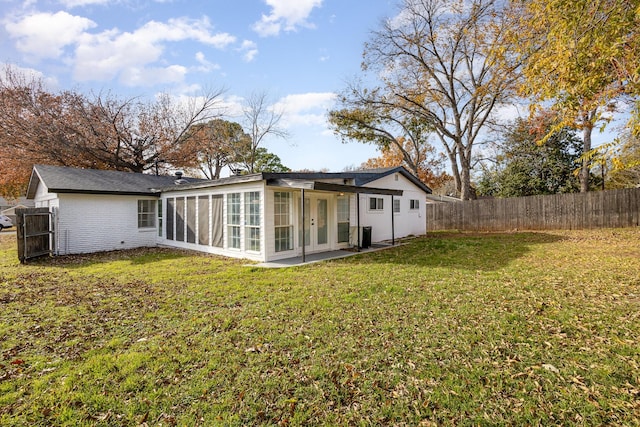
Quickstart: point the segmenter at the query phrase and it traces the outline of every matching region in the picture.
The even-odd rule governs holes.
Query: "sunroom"
[[[288,175],[270,176],[259,174],[252,180],[250,176],[226,180],[209,186],[189,185],[163,190],[160,205],[165,207],[159,210],[160,240],[161,244],[235,257],[266,261],[302,256],[303,262],[307,254],[361,246],[363,221],[360,204],[360,195],[371,194],[389,198],[389,206],[393,206],[393,198],[402,196],[403,190],[364,187],[310,179],[292,178]],[[394,215],[389,208],[388,225],[394,238]],[[344,182],[345,178],[337,178],[332,180]]]

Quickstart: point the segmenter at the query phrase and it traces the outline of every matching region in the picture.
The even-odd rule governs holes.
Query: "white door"
[[[330,234],[329,219],[329,197],[320,195],[312,195],[304,197],[304,231],[305,251],[314,252],[324,251],[330,249],[329,238]],[[302,222],[302,213],[300,209],[299,216],[299,223]],[[302,243],[302,236],[300,232],[299,237],[299,247]]]

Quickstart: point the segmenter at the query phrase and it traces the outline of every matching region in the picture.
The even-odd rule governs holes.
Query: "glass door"
[[[329,198],[320,196],[305,196],[304,203],[304,221],[302,221],[302,211],[299,212],[299,224],[303,222],[305,249],[311,252],[315,252],[329,249]],[[302,232],[299,232],[299,245],[302,245]]]

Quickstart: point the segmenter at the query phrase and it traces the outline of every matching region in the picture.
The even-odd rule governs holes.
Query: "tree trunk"
[[[472,142],[469,142],[466,146],[461,142],[457,143],[460,161],[460,182],[461,186],[460,191],[460,198],[463,200],[471,200],[476,198],[475,193],[471,185],[471,178],[470,174],[471,166],[471,152]]]
[[[455,186],[457,193],[460,194],[461,192],[461,179],[457,162],[457,157],[453,151],[448,150],[447,155],[450,161],[451,168]]]
[[[470,177],[470,168],[466,165],[462,165],[461,168],[460,178],[461,182],[460,197],[463,200],[470,200],[474,198],[474,192],[472,191]]]
[[[583,124],[583,148],[582,152],[584,157],[583,158],[580,173],[580,192],[585,193],[589,191],[590,175],[590,170],[591,164],[590,160],[586,158],[586,154],[591,151],[591,138],[593,129],[592,114],[589,112],[584,113]]]

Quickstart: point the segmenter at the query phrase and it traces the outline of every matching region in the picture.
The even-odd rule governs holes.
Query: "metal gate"
[[[29,259],[52,254],[54,245],[55,235],[53,213],[47,208],[27,208],[25,209],[16,209],[18,256],[21,263],[25,263]]]

